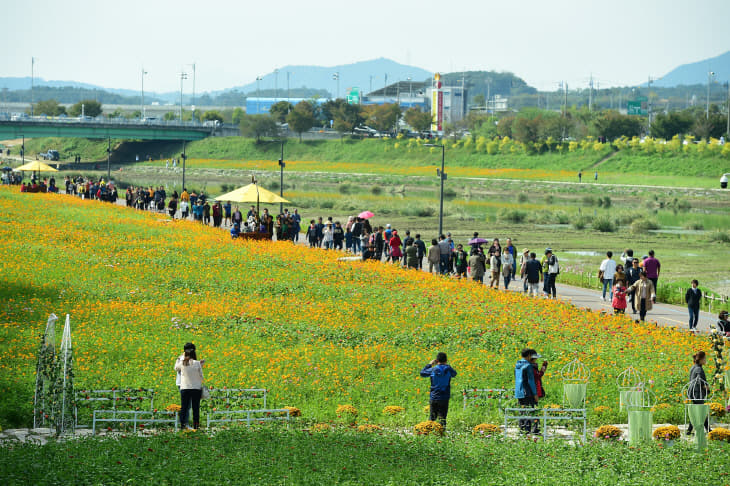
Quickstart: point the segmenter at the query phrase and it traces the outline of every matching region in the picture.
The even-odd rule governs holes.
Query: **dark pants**
[[[200,418],[200,403],[202,390],[198,389],[180,389],[181,397],[181,411],[179,411],[181,427],[187,426],[189,422],[188,411],[192,404],[193,414],[193,421],[195,429],[199,426]]]
[[[519,419],[519,425],[520,431],[528,432],[532,431],[537,433],[538,427],[538,421],[534,419]],[[524,408],[534,408],[538,405],[534,397],[530,396],[531,397],[519,398],[518,401],[520,406]],[[523,412],[524,415],[530,414],[533,412]]]
[[[647,313],[646,304],[646,299],[640,299],[640,307],[639,311],[640,315],[640,320],[644,322],[646,314]]]
[[[658,277],[656,278],[648,278],[648,280],[652,281],[654,287],[654,291],[656,295],[658,292],[657,287]]]
[[[632,312],[636,314],[636,310],[634,298],[634,292],[636,291],[630,291],[628,292],[627,293],[627,300],[629,300],[631,304]],[[631,285],[633,284],[628,284]]]
[[[448,273],[449,271],[449,264],[450,260],[448,255],[441,255],[440,258],[440,273],[443,275]]]
[[[689,316],[689,329],[696,329],[698,323],[699,315],[700,310],[699,307],[694,307],[688,306]]]
[[[449,404],[449,400],[430,400],[430,420],[434,421],[438,420],[444,428],[446,426],[446,420],[448,412]]]
[[[552,293],[552,297],[555,298],[556,296],[556,289],[555,282],[557,274],[547,274],[545,277],[545,292],[549,297]]]

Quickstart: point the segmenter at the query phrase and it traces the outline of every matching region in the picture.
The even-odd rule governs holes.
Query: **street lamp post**
[[[145,112],[144,93],[144,76],[149,73],[147,73],[142,67],[141,74],[141,105],[142,103],[141,112],[141,116],[144,120],[145,116]]]
[[[706,110],[706,119],[709,119],[710,93],[710,86],[712,77],[716,74],[712,71],[708,71],[707,91]]]
[[[257,76],[256,79],[257,93],[256,114],[260,114],[260,81],[264,78],[261,76]]]
[[[196,69],[196,64],[192,62],[191,67],[192,65],[193,76],[192,97],[192,101],[191,108],[192,116],[191,118],[194,123],[195,119],[195,91]]]
[[[183,140],[183,150],[181,156],[183,169],[182,174],[182,186],[184,192],[186,187],[185,181],[186,175],[186,158],[187,160],[186,151],[186,141]]]
[[[187,74],[185,72],[181,72],[180,75],[180,117],[179,115],[180,122],[182,125],[183,117],[183,80],[187,78]]]
[[[437,168],[437,174],[440,179],[440,199],[439,220],[439,224],[438,235],[443,234],[443,212],[444,190],[444,182],[447,178],[445,171],[445,145],[441,144],[424,144],[424,146],[429,147],[439,147],[442,149],[441,168],[439,171]]]
[[[278,74],[279,70],[278,68],[274,70],[275,78],[275,97],[274,101],[275,103],[278,102]]]
[[[264,143],[280,143],[280,157],[278,161],[278,164],[280,168],[280,197],[283,198],[283,188],[284,184],[283,180],[283,172],[286,165],[284,161],[284,146],[285,140],[283,139],[268,140]],[[283,214],[283,202],[280,202],[280,209],[279,214]]]
[[[339,77],[339,72],[335,72],[332,76],[332,79],[336,81],[336,92],[334,98],[335,99],[337,99],[339,95],[339,81],[340,75]]]
[[[107,183],[109,183],[110,179],[110,166],[111,146],[111,137],[108,138],[108,142],[107,155],[108,155],[107,160]]]

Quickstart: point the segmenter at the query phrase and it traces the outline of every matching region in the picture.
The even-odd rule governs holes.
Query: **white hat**
[[[386,228],[391,228],[391,224],[386,224]]]

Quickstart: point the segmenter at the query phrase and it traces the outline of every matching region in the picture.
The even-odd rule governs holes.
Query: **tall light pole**
[[[445,145],[441,144],[424,144],[425,147],[440,147],[442,150],[441,170],[437,170],[437,175],[440,179],[440,199],[439,220],[439,224],[438,235],[443,234],[443,212],[444,190],[444,182],[447,178],[445,171]]]
[[[710,86],[712,77],[716,74],[712,71],[708,71],[707,91],[706,112],[706,119],[709,119],[710,93]]]
[[[408,76],[407,79],[409,83],[409,104],[413,103],[412,102],[412,77]]]
[[[258,76],[256,77],[257,95],[256,114],[260,114],[260,82],[263,78],[262,76]]]
[[[31,77],[31,118],[34,114],[33,109],[34,97],[34,64],[35,60],[33,56],[32,58]]]
[[[192,102],[191,106],[192,116],[192,121],[195,121],[195,90],[196,70],[196,66],[195,62],[191,64],[193,73],[193,77],[192,98]]]
[[[180,76],[180,112],[179,119],[181,124],[182,124],[183,118],[183,80],[188,78],[187,77],[187,73],[181,71]]]
[[[274,103],[278,102],[278,74],[279,70],[278,68],[274,70],[275,78],[275,98]]]
[[[187,141],[183,140],[183,151],[181,155],[182,163],[183,167],[182,176],[182,186],[184,192],[186,187],[185,181],[186,173],[186,158],[187,160],[186,151],[186,142]]]
[[[107,183],[109,183],[110,179],[110,166],[111,146],[111,137],[108,138],[108,142],[107,155],[108,153],[107,162]]]
[[[278,164],[280,168],[280,197],[283,198],[283,188],[284,184],[283,179],[283,171],[285,167],[284,156],[284,147],[285,139],[277,139],[273,140],[265,141],[265,143],[280,143],[280,157],[278,161]],[[283,214],[283,202],[280,202],[280,209],[279,214]]]
[[[287,71],[287,103],[290,103],[290,71]]]
[[[335,72],[332,76],[332,79],[336,81],[336,90],[335,94],[334,99],[337,99],[339,96],[339,81],[340,75],[339,77],[339,72]]]
[[[144,93],[144,76],[149,73],[147,73],[142,67],[141,74],[141,116],[144,120],[145,116],[145,112]]]

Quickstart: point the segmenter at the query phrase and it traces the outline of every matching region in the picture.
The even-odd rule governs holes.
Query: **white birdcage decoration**
[[[590,378],[590,370],[579,360],[575,359],[561,368],[560,375],[563,382],[563,408],[576,409],[584,409],[587,390],[587,384]]]
[[[653,409],[656,404],[656,396],[652,391],[643,389],[643,383],[640,383],[638,388],[630,392],[626,397],[625,405],[627,410],[629,434],[629,444],[635,445],[643,441],[650,441],[652,436],[653,420]]]
[[[623,410],[628,402],[635,402],[631,395],[639,394],[644,390],[646,381],[639,371],[630,366],[628,368],[618,375],[616,381],[619,392],[620,404],[620,410]]]
[[[682,389],[682,395],[685,406],[685,426],[688,419],[696,430],[696,444],[699,451],[705,449],[707,445],[707,438],[704,432],[705,420],[709,417],[710,413],[709,405],[706,403],[712,400],[714,396],[714,392],[709,386],[708,382],[699,377],[697,377],[688,382]]]

